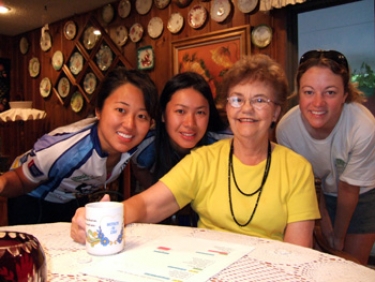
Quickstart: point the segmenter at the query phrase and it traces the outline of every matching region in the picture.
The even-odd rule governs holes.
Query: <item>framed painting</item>
[[[138,60],[137,67],[140,70],[146,70],[153,69],[154,67],[154,54],[153,49],[151,45],[148,45],[137,49],[137,58],[138,56],[137,62]]]
[[[218,101],[217,89],[226,71],[239,59],[244,55],[250,54],[250,27],[247,25],[201,35],[172,42],[172,64],[173,74],[189,71],[197,72],[203,76],[209,84],[212,90],[213,95],[216,101]]]

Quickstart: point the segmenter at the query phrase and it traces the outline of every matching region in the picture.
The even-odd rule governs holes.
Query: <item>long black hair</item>
[[[210,86],[201,75],[193,72],[185,72],[176,75],[169,80],[166,83],[159,99],[159,112],[156,119],[155,136],[155,145],[156,157],[153,176],[153,182],[155,182],[165,174],[185,156],[177,152],[172,146],[162,118],[165,113],[166,107],[172,96],[178,91],[182,89],[192,88],[202,94],[208,102],[209,106],[209,120],[207,129],[202,139],[197,143],[196,147],[209,144],[207,135],[208,131],[216,132],[226,129],[227,125],[220,116],[219,112],[216,107]]]

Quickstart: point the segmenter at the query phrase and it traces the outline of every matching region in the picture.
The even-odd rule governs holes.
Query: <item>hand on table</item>
[[[73,240],[79,243],[84,244],[85,244],[86,238],[86,228],[85,224],[86,220],[86,211],[85,207],[80,207],[82,208],[77,209],[75,214],[72,219],[71,230],[70,235]],[[101,200],[102,201],[110,201],[110,196],[106,194],[106,196],[105,194]]]

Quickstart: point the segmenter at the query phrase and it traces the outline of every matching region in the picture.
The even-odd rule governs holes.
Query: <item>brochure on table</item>
[[[212,240],[201,239],[192,237],[170,236],[166,236],[151,241],[143,245],[128,249],[117,255],[109,256],[97,263],[92,264],[81,271],[85,274],[118,281],[158,281],[162,280],[167,281],[189,281],[194,282],[205,281],[253,250],[254,247]]]

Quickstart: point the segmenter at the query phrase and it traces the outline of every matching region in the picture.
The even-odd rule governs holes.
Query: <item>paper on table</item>
[[[137,281],[141,282],[152,281],[195,281],[193,282],[205,281],[253,250],[254,247],[219,241],[202,239],[192,237],[172,236],[158,238],[138,247],[133,248],[116,255],[106,257],[96,264],[92,264],[81,271],[85,274],[120,281]]]

